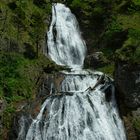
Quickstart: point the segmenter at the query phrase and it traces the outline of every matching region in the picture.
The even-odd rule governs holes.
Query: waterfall
[[[81,37],[81,32],[80,34],[78,23],[75,17],[71,12],[69,8],[66,7],[62,4],[54,4],[52,7],[52,21],[47,36],[48,34],[48,54],[50,58],[58,64],[68,66],[72,68],[79,68],[83,66],[83,63],[84,59],[86,50],[85,43]]]
[[[71,12],[69,8],[62,4],[56,4],[52,5],[52,20],[48,34],[48,54],[50,58],[58,64],[67,66],[73,69],[71,72],[63,71],[64,78],[59,86],[60,91],[54,94],[51,90],[51,95],[45,100],[37,117],[32,122],[30,126],[26,135],[22,135],[24,125],[21,122],[21,130],[17,140],[126,140],[125,132],[123,124],[118,112],[117,106],[115,98],[115,90],[113,84],[113,80],[104,74],[100,72],[95,72],[88,70],[82,70],[82,68],[86,50],[85,44],[81,37],[77,22],[75,16]]]

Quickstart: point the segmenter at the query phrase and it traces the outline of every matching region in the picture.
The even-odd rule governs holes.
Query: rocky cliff
[[[128,134],[128,139],[133,140],[139,140],[140,138],[140,100],[140,65],[133,64],[133,65],[126,63],[122,62],[118,62],[117,64],[116,62],[115,75],[115,81],[116,87],[118,91],[118,101],[120,108],[120,110],[126,126],[127,136]]]

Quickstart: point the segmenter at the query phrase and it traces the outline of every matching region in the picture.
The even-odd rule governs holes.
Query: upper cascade
[[[55,3],[52,7],[52,21],[49,30],[47,34],[48,40],[47,53],[51,59],[57,63],[58,65],[62,65],[67,66],[73,69],[77,69],[82,68],[86,52],[86,47],[85,43],[82,38],[81,35],[79,28],[78,23],[75,17],[71,12],[69,8],[68,8],[64,5],[59,3]]]

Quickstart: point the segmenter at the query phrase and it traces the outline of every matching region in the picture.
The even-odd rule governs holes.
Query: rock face
[[[122,63],[118,63],[116,66],[115,77],[115,83],[118,90],[122,95],[123,100],[124,98],[124,102],[126,106],[126,107],[135,109],[139,107],[140,107],[140,65],[135,65],[131,66],[127,64]]]
[[[116,65],[115,72],[115,84],[118,91],[118,101],[121,113],[122,116],[125,124],[128,140],[140,140],[140,65],[131,65],[126,63],[120,62],[119,61]]]
[[[84,65],[86,68],[94,68],[95,69],[106,65],[107,63],[108,65],[108,61],[104,55],[103,52],[96,52],[94,53],[90,55],[89,55],[85,58]]]

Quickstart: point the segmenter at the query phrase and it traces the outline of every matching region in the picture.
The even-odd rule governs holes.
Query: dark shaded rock
[[[34,59],[36,57],[36,53],[33,47],[34,46],[29,45],[31,44],[25,43],[24,45],[25,49],[24,53],[23,53],[25,58],[32,59]]]
[[[117,88],[117,89],[121,95],[120,94],[120,98],[122,98],[123,99],[125,104],[127,108],[132,108],[134,109],[140,107],[140,65],[131,65],[123,63],[118,63],[116,64],[115,75],[115,84]]]
[[[85,59],[84,63],[84,67],[89,68],[94,68],[94,69],[105,66],[107,63],[108,65],[108,60],[107,59],[102,52],[96,52],[92,54],[87,56]]]
[[[6,107],[6,101],[1,99],[0,100],[0,114],[2,114],[2,113]]]
[[[115,74],[115,84],[117,91],[117,97],[120,110],[122,118],[123,118],[126,130],[126,132],[128,140],[140,140],[140,135],[139,137],[140,129],[140,110],[139,112],[140,104],[140,65],[131,65],[124,62],[118,62],[116,63]]]
[[[136,109],[138,110],[132,111],[133,121],[133,126],[135,129],[137,137],[138,140],[140,140],[140,108]]]
[[[139,140],[135,131],[135,128],[133,127],[132,116],[131,118],[128,114],[127,116],[124,116],[123,119],[125,126],[127,138],[127,140]]]
[[[105,98],[107,102],[110,102],[112,98],[112,90],[113,86],[112,88],[113,85],[110,85],[104,90],[105,94]]]
[[[45,78],[43,83],[39,90],[39,93],[37,95],[37,99],[43,99],[43,101],[48,97],[50,97],[50,93],[51,94],[53,93],[54,95],[58,93],[60,90],[61,92],[60,85],[61,83],[64,78],[64,75],[61,73],[57,73],[53,75],[52,74],[48,75],[46,75],[46,78]]]
[[[140,108],[136,109],[138,110],[132,111],[132,115],[135,117],[140,118]]]
[[[26,138],[26,134],[30,125],[32,121],[32,118],[28,115],[30,114],[19,112],[21,113],[16,114],[16,116],[14,118],[13,123],[12,130],[9,135],[9,140],[16,140],[17,138],[21,140],[27,139]],[[22,134],[22,138],[19,138],[18,135],[20,131]],[[23,133],[24,132],[26,133]]]
[[[4,100],[0,99],[0,135],[2,135],[3,124],[2,120],[2,116],[4,111],[6,107],[6,102]]]
[[[103,35],[101,36],[98,41],[98,44],[100,48],[108,48],[114,52],[116,51],[114,50],[121,48],[121,47],[126,40],[127,39],[128,31],[129,30],[121,30],[117,32],[113,32],[112,34],[107,33],[109,34]]]

